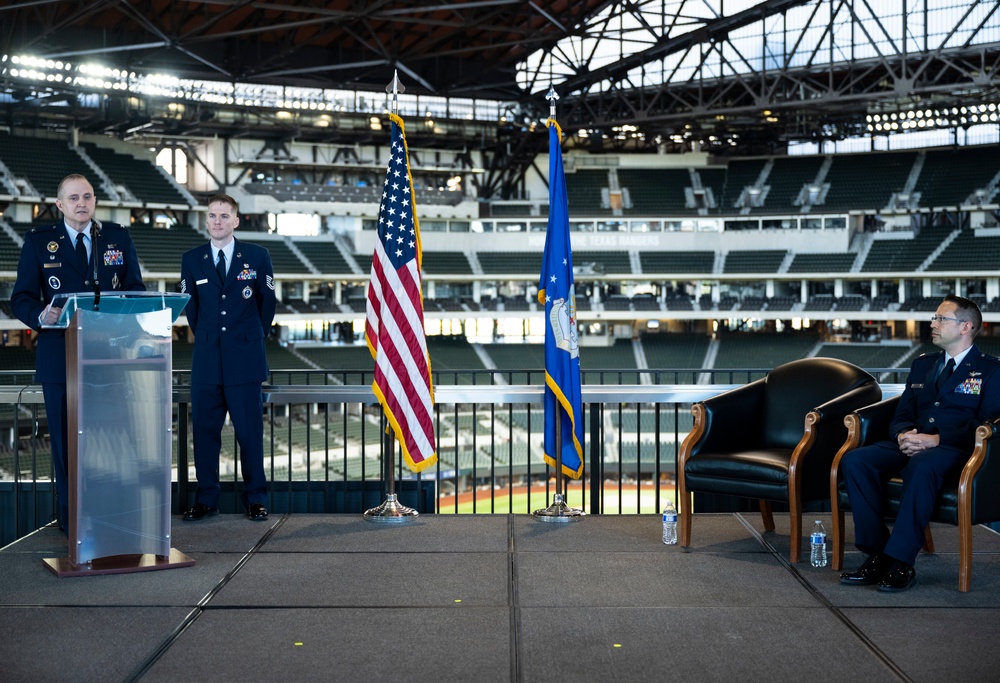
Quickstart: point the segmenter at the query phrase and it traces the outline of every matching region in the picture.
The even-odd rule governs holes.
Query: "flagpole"
[[[552,504],[547,508],[536,510],[532,513],[539,521],[548,522],[566,522],[577,521],[586,513],[581,509],[569,507],[565,501],[565,476],[563,470],[563,463],[562,450],[563,446],[562,419],[563,407],[557,403],[554,413],[555,421],[555,450],[556,486]],[[556,101],[560,98],[551,85],[546,97],[549,102],[549,118],[554,122],[556,117]]]
[[[396,444],[395,433],[383,418],[384,431],[383,450],[383,477],[387,484],[387,492],[386,499],[378,506],[364,512],[363,517],[369,521],[387,523],[396,523],[412,521],[419,515],[417,511],[398,502],[395,490],[395,456]],[[398,108],[398,93],[406,91],[398,79],[398,71],[394,71],[393,80],[386,87],[386,92],[391,92],[392,96],[391,112],[396,115]]]

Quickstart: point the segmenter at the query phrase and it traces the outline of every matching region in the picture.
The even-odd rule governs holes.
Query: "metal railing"
[[[438,462],[430,468],[414,475],[396,458],[397,493],[401,502],[424,513],[529,513],[548,504],[554,491],[554,472],[543,462],[542,370],[532,371],[460,371],[435,373],[435,428]],[[567,502],[592,514],[652,513],[661,508],[663,499],[674,496],[674,474],[680,444],[691,426],[690,404],[766,375],[766,368],[722,370],[586,370],[583,388],[585,444],[583,477],[567,482]],[[381,409],[370,389],[371,372],[351,371],[275,371],[265,388],[265,461],[269,482],[269,508],[274,512],[361,512],[383,500],[383,422]],[[14,376],[0,374],[0,403],[3,437],[0,441],[0,541],[5,544],[52,520],[56,511],[41,386],[9,383]],[[192,503],[196,486],[190,430],[190,399],[186,372],[177,372],[174,393],[174,485],[172,505],[177,513]],[[241,513],[238,443],[227,423],[220,462],[223,492],[221,510]],[[898,392],[906,370],[874,370],[887,393]]]

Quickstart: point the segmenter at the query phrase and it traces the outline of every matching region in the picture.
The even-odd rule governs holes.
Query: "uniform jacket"
[[[214,250],[210,242],[183,254],[181,265],[181,291],[191,295],[185,310],[189,326],[195,335],[191,379],[191,383],[227,385],[264,382],[269,374],[264,343],[272,323],[276,307],[272,265],[269,252],[261,246],[235,240],[233,258],[224,283],[220,281],[216,268]]]
[[[1000,417],[1000,361],[995,357],[983,354],[973,345],[967,355],[946,381],[939,393],[934,386],[944,351],[920,356],[912,364],[905,388],[890,427],[890,438],[894,440],[899,433],[915,428],[918,433],[939,434],[940,446],[972,452],[976,428],[985,421]]]
[[[135,249],[128,230],[114,223],[94,224],[91,229],[92,245],[90,264],[84,273],[78,262],[73,241],[68,236],[64,221],[54,225],[35,228],[26,234],[20,255],[16,281],[11,296],[11,308],[19,320],[38,333],[36,352],[36,381],[42,383],[65,382],[65,334],[63,329],[40,329],[38,319],[54,295],[64,293],[93,293],[95,268],[101,291],[145,291]]]

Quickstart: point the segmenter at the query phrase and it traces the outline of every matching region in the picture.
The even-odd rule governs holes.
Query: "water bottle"
[[[826,535],[825,530],[820,520],[816,520],[810,537],[811,553],[811,566],[819,568],[827,566],[826,543]]]
[[[671,500],[668,499],[662,513],[662,520],[663,528],[662,535],[663,543],[671,545],[677,543],[677,512]]]

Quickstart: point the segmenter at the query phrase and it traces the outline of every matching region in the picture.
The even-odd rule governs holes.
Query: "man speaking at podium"
[[[65,532],[68,524],[68,461],[66,363],[65,333],[63,329],[42,329],[42,325],[55,323],[62,310],[51,306],[53,296],[66,293],[93,293],[111,291],[145,291],[135,249],[128,230],[120,225],[95,220],[96,198],[91,184],[83,175],[73,174],[64,178],[58,186],[56,204],[64,220],[54,225],[34,228],[26,234],[20,255],[16,280],[11,296],[11,308],[20,321],[37,332],[35,380],[42,385],[50,436],[53,468],[59,503],[59,528]]]

